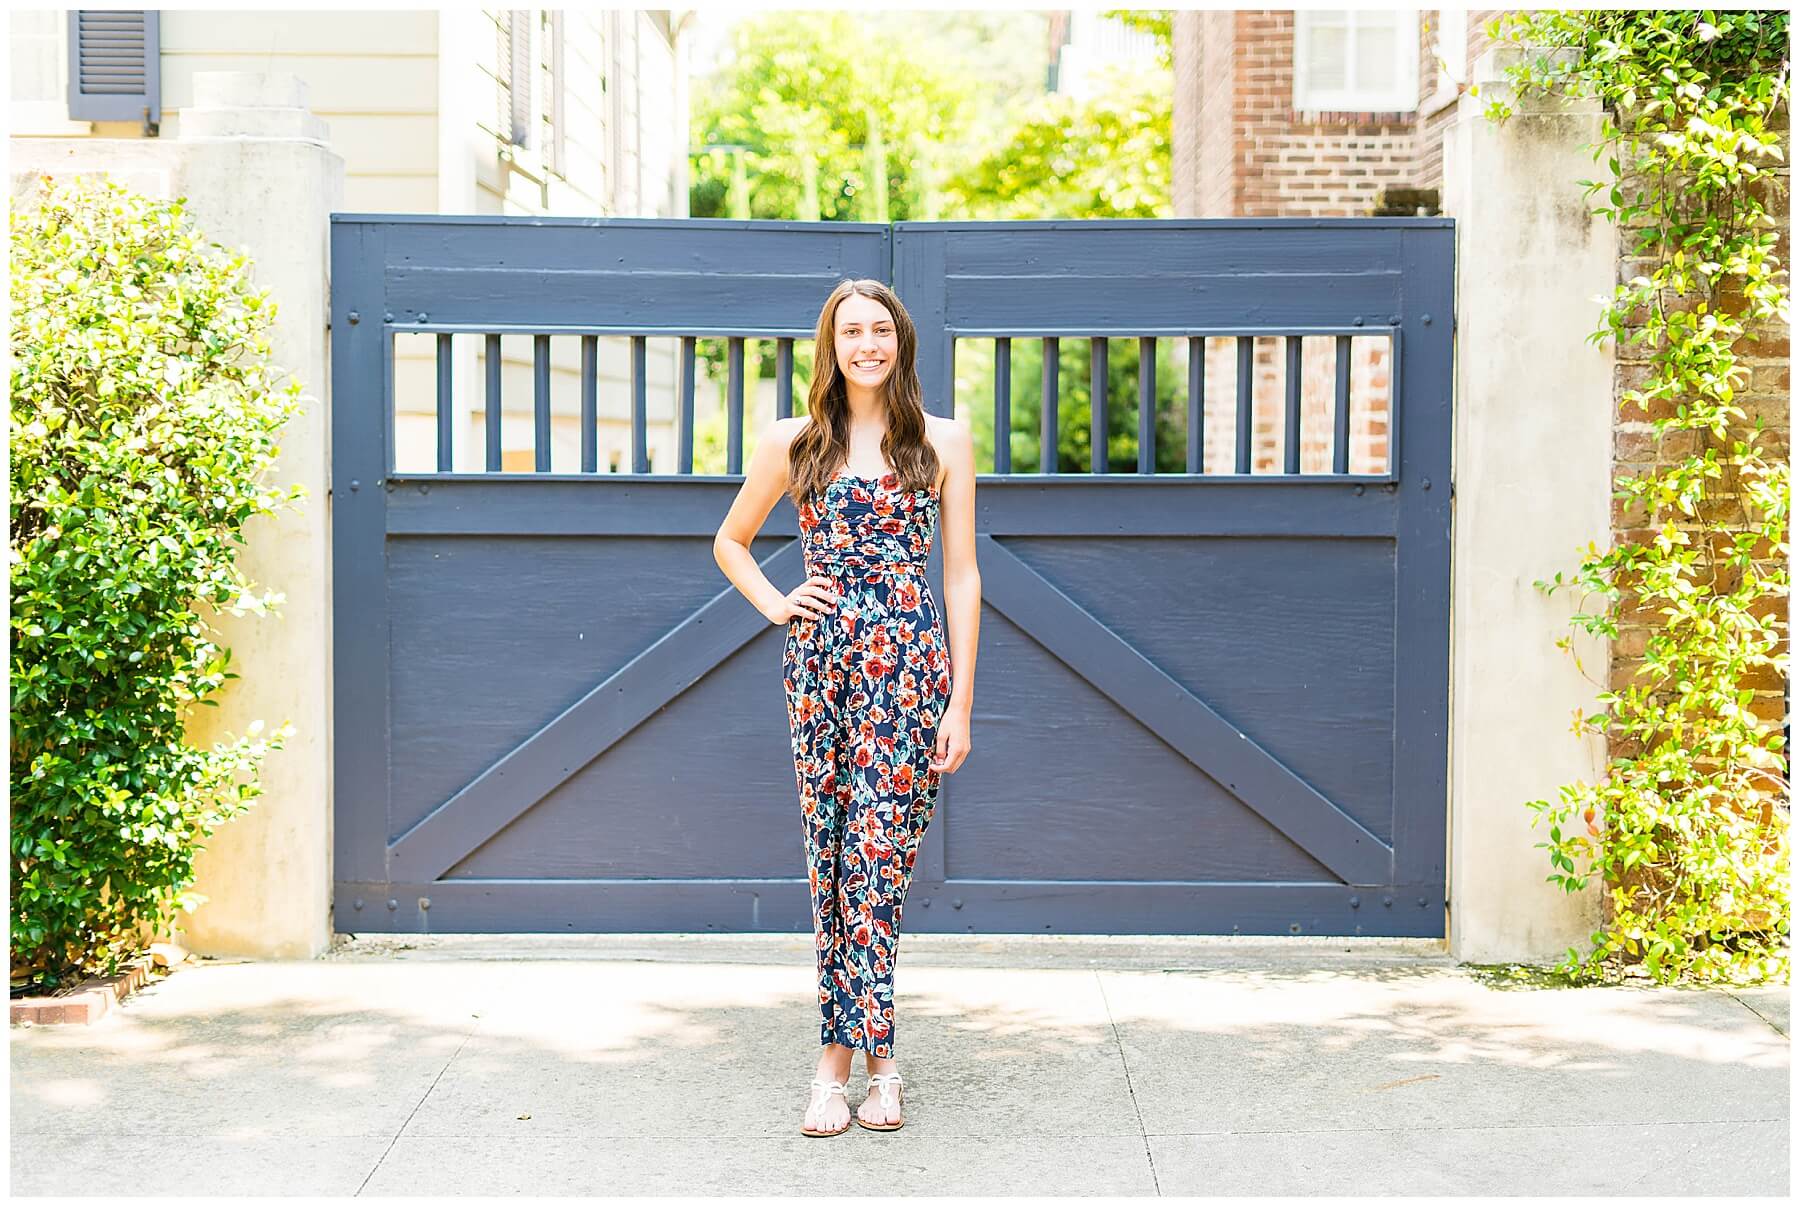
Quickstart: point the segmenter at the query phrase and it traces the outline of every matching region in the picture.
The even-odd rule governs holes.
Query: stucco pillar
[[[1566,591],[1547,599],[1532,584],[1576,567],[1590,542],[1608,542],[1614,349],[1586,342],[1616,281],[1616,233],[1605,218],[1593,215],[1577,181],[1596,175],[1589,145],[1602,135],[1599,103],[1529,99],[1502,125],[1482,116],[1489,98],[1511,94],[1500,69],[1524,52],[1498,47],[1481,56],[1473,73],[1481,95],[1463,97],[1444,141],[1444,210],[1457,221],[1457,355],[1454,463],[1449,951],[1462,962],[1549,961],[1586,942],[1599,922],[1603,897],[1597,877],[1576,895],[1548,882],[1547,833],[1526,801],[1559,799],[1559,784],[1598,781],[1606,773],[1604,744],[1570,729],[1575,714],[1592,714],[1600,689],[1555,642],[1570,635],[1583,669],[1605,683],[1607,643],[1569,629],[1579,602]]]
[[[258,719],[271,731],[290,721],[295,731],[283,750],[269,752],[262,769],[263,797],[216,833],[199,859],[196,890],[211,899],[183,921],[185,944],[199,953],[305,958],[326,949],[330,941],[331,845],[331,577],[329,533],[328,215],[343,205],[344,163],[328,146],[325,124],[306,109],[305,85],[292,74],[196,72],[192,104],[181,109],[180,139],[29,138],[11,140],[12,175],[104,173],[153,196],[186,196],[189,216],[211,241],[247,252],[255,285],[272,291],[278,319],[270,334],[272,361],[303,384],[306,408],[283,429],[274,483],[303,483],[309,497],[273,518],[259,517],[247,524],[238,562],[254,585],[286,596],[271,616],[210,615],[239,675],[216,696],[220,707],[192,709],[187,733],[198,745],[245,732]]]

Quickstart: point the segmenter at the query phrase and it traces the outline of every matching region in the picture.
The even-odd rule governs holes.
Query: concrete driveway
[[[1789,1186],[1788,991],[1494,988],[1423,940],[917,936],[904,937],[896,979],[900,1066],[907,1079],[907,1126],[812,1140],[797,1133],[818,1043],[810,936],[687,935],[360,937],[313,961],[198,961],[140,992],[95,1026],[12,1028],[12,1194],[620,1195],[625,1194],[1481,1194],[1786,1195]],[[860,1058],[849,1083],[852,1106],[866,1093]]]

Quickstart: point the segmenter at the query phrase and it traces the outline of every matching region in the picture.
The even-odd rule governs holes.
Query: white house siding
[[[191,105],[193,73],[214,70],[292,72],[307,85],[310,108],[327,122],[332,148],[346,160],[345,210],[360,212],[681,216],[686,214],[686,70],[670,37],[668,13],[661,10],[564,10],[564,173],[547,170],[549,91],[540,75],[539,148],[503,150],[499,24],[506,10],[161,11],[162,138],[179,137],[182,108]],[[143,138],[136,122],[71,122],[67,114],[67,14],[66,10],[21,10],[11,16],[12,134]],[[401,337],[396,346],[396,468],[417,470],[435,468],[435,350],[430,339]],[[629,341],[601,340],[599,466],[629,468]],[[505,340],[503,459],[508,468],[532,467],[532,341],[518,335]],[[485,463],[484,370],[479,336],[458,336],[455,359],[458,469],[480,469]],[[553,467],[573,471],[579,462],[579,341],[572,336],[552,339]],[[650,343],[650,451],[656,471],[672,469],[677,344],[659,339]],[[537,55],[548,74],[548,10],[530,10]]]

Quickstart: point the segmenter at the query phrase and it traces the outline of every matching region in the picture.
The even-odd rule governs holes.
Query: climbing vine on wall
[[[1586,952],[1572,946],[1557,970],[1577,981],[1609,980],[1632,971],[1661,982],[1743,983],[1787,977],[1789,932],[1789,823],[1785,707],[1770,694],[1786,684],[1789,482],[1786,426],[1772,433],[1743,397],[1751,373],[1739,361],[1761,326],[1789,321],[1787,273],[1776,253],[1784,240],[1768,207],[1785,208],[1788,18],[1785,12],[1611,10],[1509,12],[1489,23],[1489,36],[1527,49],[1506,73],[1517,97],[1537,94],[1599,98],[1607,115],[1594,157],[1607,165],[1606,179],[1580,182],[1629,243],[1636,273],[1617,286],[1590,341],[1610,340],[1632,375],[1620,398],[1621,420],[1651,423],[1652,447],[1615,482],[1621,524],[1605,550],[1592,543],[1577,570],[1536,583],[1542,592],[1576,591],[1580,601],[1570,626],[1608,639],[1622,658],[1591,716],[1576,717],[1575,732],[1606,735],[1610,767],[1602,783],[1563,785],[1557,801],[1528,802],[1549,833],[1550,881],[1573,893],[1601,875],[1607,908]],[[1503,97],[1488,101],[1487,117],[1504,122],[1514,107]]]

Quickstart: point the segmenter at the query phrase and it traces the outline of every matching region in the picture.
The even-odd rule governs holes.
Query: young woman
[[[902,1126],[902,1082],[896,1066],[893,984],[902,910],[920,842],[932,818],[942,776],[958,769],[968,752],[980,593],[973,534],[974,457],[967,423],[925,413],[915,363],[916,329],[896,295],[877,280],[840,281],[823,306],[817,326],[814,369],[806,416],[778,420],[761,435],[738,494],[715,539],[715,559],[731,582],[773,623],[788,625],[782,663],[813,910],[822,1047],[801,1131],[808,1136],[838,1135],[851,1126],[845,1087],[855,1049],[864,1051],[870,1091],[855,1116],[863,1127],[888,1131]],[[796,503],[807,578],[785,594],[769,582],[749,550],[750,542],[784,492]],[[942,527],[949,640],[924,572],[935,534]]]

